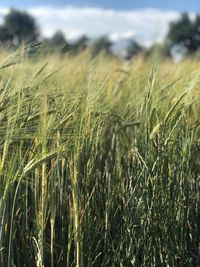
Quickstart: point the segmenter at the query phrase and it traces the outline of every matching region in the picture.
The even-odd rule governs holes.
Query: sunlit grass
[[[199,230],[200,194],[199,190],[200,174],[200,102],[200,73],[199,62],[187,60],[177,64],[167,60],[158,65],[150,60],[147,61],[140,57],[130,62],[125,62],[102,55],[92,60],[87,52],[74,58],[54,56],[28,59],[21,51],[11,54],[1,53],[0,82],[0,260],[1,266],[52,266],[89,266],[124,266],[171,266],[196,266],[200,265]]]

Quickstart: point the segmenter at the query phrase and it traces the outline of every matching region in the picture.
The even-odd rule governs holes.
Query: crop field
[[[131,61],[124,61],[103,55],[92,59],[87,51],[75,57],[62,57],[54,55],[42,58],[30,58],[24,53],[19,51],[9,55],[2,52],[0,56],[0,266],[5,267],[132,267],[200,267],[200,72],[199,60],[187,59],[179,63],[166,60],[156,64],[150,59],[145,59],[141,56]]]

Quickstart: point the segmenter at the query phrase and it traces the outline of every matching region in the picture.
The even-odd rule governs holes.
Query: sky
[[[167,1],[161,0],[105,0],[50,0],[28,0],[30,1],[24,0],[1,0],[0,5],[5,7],[10,6],[16,7],[45,6],[52,6],[56,7],[69,6],[73,5],[74,6],[85,7],[83,6],[92,7],[101,7],[106,9],[125,10],[135,9],[148,8],[153,8],[165,10],[174,10],[182,12],[184,11],[197,12],[200,10],[200,0],[165,0]]]
[[[200,12],[200,0],[127,0],[41,0],[0,0],[0,23],[2,23],[3,17],[8,11],[10,7],[26,10],[36,19],[42,35],[46,37],[51,37],[56,30],[61,30],[69,40],[73,40],[85,34],[93,38],[103,35],[108,35],[111,40],[115,41],[132,38],[145,46],[149,46],[155,42],[162,42],[169,28],[169,23],[179,18],[181,12],[189,12],[191,15]]]

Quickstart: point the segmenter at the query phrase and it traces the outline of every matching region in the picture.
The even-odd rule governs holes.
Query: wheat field
[[[102,55],[92,59],[87,52],[75,57],[67,56],[63,58],[53,55],[42,58],[29,57],[23,49],[9,55],[3,51],[0,55],[1,62],[0,67],[0,266],[5,267],[97,267],[101,266],[110,267],[196,267],[200,266],[200,104],[200,71],[199,62],[194,59],[187,59],[179,63],[174,63],[169,60],[158,62],[140,57],[128,62]]]

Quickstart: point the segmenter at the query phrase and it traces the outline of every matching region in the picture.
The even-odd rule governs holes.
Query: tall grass
[[[5,54],[1,54],[0,85],[0,266],[34,267],[51,266],[79,267],[104,266],[126,267],[131,266],[196,267],[200,265],[200,156],[200,71],[198,62],[188,60],[177,64],[166,61],[156,67],[154,63],[139,58],[129,63],[100,56],[92,60],[86,53],[77,57],[61,59],[55,56],[42,59],[27,59],[15,54],[6,58]]]

